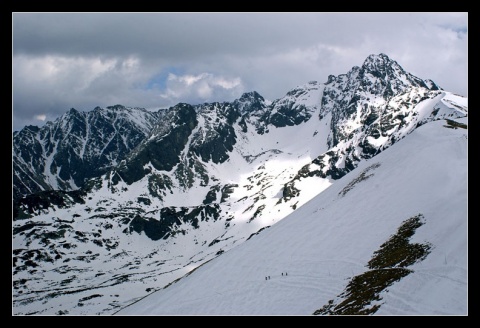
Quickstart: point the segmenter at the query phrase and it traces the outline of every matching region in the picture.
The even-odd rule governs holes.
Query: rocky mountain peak
[[[325,85],[330,84],[336,81],[336,76],[331,74],[328,77],[328,79],[326,83],[325,84]]]
[[[68,114],[72,115],[76,115],[79,114],[79,111],[76,109],[72,107],[68,112]]]
[[[120,104],[116,104],[118,105],[111,106],[107,106],[107,109],[116,110],[121,110],[126,109],[126,107]]]
[[[443,90],[443,88],[442,88],[435,83],[435,82],[430,79],[428,79],[424,80],[424,81],[427,87],[431,90]]]
[[[382,53],[378,54],[379,55],[373,54],[369,55],[365,60],[362,66],[362,68],[380,69],[383,67],[384,68],[388,66],[397,65],[398,67],[398,63],[396,61],[392,60],[386,55]]]
[[[383,87],[383,95],[388,98],[398,93],[403,92],[407,89],[413,87],[421,87],[432,90],[439,90],[438,86],[432,81],[428,84],[423,80],[407,72],[395,61],[391,59],[386,54],[381,54],[368,56],[361,67],[360,76],[367,85],[373,84],[371,82],[382,85]]]
[[[264,97],[262,97],[256,90],[251,92],[243,93],[240,98],[234,101],[234,105],[237,107],[241,114],[248,113],[256,111],[261,110],[266,106]]]

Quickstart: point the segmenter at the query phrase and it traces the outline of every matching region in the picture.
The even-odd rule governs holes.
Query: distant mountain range
[[[386,55],[369,55],[361,67],[354,67],[346,74],[328,77],[326,83],[311,82],[293,89],[280,99],[269,101],[256,92],[246,93],[233,102],[192,105],[183,103],[155,112],[118,105],[82,112],[72,109],[58,119],[41,127],[28,126],[13,135],[13,314],[111,314],[152,292],[162,288],[201,265],[236,247],[257,234],[293,213],[288,222],[299,220],[300,207],[324,191],[346,183],[347,174],[366,163],[425,124],[439,126],[440,122],[452,129],[438,128],[449,138],[462,139],[461,150],[466,144],[467,99],[443,90],[431,80],[423,80],[408,73]],[[384,241],[392,229],[386,229],[377,237]],[[417,163],[422,173],[429,161]],[[458,160],[466,163],[466,153],[461,153]],[[269,308],[259,308],[258,312],[269,314]],[[405,156],[405,150],[389,157]],[[360,180],[370,177],[367,169]],[[462,206],[464,198],[455,198]],[[392,183],[402,184],[392,176]]]

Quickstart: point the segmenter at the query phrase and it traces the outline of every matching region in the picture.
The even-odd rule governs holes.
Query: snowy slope
[[[438,314],[468,314],[467,297],[467,130],[447,128],[445,119],[423,125],[406,138],[370,160],[362,162],[358,167],[288,217],[239,246],[212,260],[163,290],[158,291],[117,313],[121,315],[136,314],[247,314],[292,314],[309,315],[340,295],[351,277],[364,273],[368,262],[376,250],[394,233],[404,221],[421,213],[425,222],[411,238],[410,243],[431,243],[431,253],[423,260],[408,267],[414,271],[380,293],[380,307],[376,314]],[[366,170],[368,178],[351,184]]]

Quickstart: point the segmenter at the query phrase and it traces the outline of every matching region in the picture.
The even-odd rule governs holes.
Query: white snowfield
[[[291,214],[271,227],[201,266],[164,289],[159,290],[117,312],[117,315],[310,315],[327,304],[329,300],[337,300],[352,277],[368,271],[367,264],[377,249],[395,233],[404,221],[419,214],[423,215],[424,221],[411,238],[409,243],[430,243],[431,251],[425,259],[406,268],[414,271],[382,291],[376,304],[381,305],[375,315],[468,315],[468,271],[467,154],[468,130],[448,128],[445,120],[438,120],[424,125],[372,159],[361,162],[358,167]],[[368,178],[358,182],[346,192],[344,188],[368,168]],[[467,117],[455,121],[467,124]]]

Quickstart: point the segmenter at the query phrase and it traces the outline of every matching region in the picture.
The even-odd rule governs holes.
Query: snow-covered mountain
[[[126,108],[120,105],[103,108],[97,107],[91,112],[79,112],[73,108],[54,122],[49,122],[41,128],[34,126],[28,126],[13,134],[13,196],[16,198],[44,190],[74,190],[82,186],[86,180],[100,176],[122,159],[147,136],[160,114],[137,108]]]
[[[179,315],[203,314],[212,315],[300,315],[325,314],[434,315],[468,315],[467,292],[468,288],[467,269],[467,140],[466,119],[461,119],[456,123],[450,124],[443,120],[432,122],[421,127],[399,143],[371,159],[364,161],[354,170],[290,215],[265,231],[207,263],[170,285],[121,310],[116,314]]]
[[[453,120],[467,116],[467,99],[442,90],[433,81],[420,79],[406,72],[394,61],[381,54],[369,56],[361,67],[355,67],[345,75],[329,76],[326,83],[311,82],[290,91],[282,98],[269,102],[256,92],[247,93],[233,102],[192,105],[182,103],[156,113],[118,106],[82,113],[72,110],[60,119],[41,128],[27,127],[14,135],[13,274],[13,313],[20,314],[109,314],[169,284],[201,265],[236,247],[256,234],[291,214],[295,217],[304,204],[332,185],[336,186],[346,174],[379,154],[421,126],[441,123],[464,127]]]

